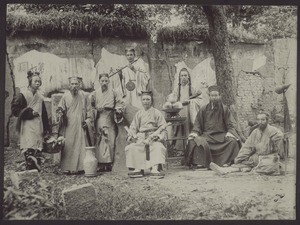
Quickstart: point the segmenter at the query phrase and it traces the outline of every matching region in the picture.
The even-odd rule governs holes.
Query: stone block
[[[26,181],[29,181],[35,178],[39,177],[39,173],[38,170],[34,169],[35,170],[28,170],[20,172],[11,172],[10,177],[11,180],[14,186],[19,189],[21,184]]]
[[[94,187],[91,183],[87,183],[87,184],[72,186],[71,188],[65,189],[62,192],[63,201],[64,205],[64,208],[67,218],[72,219],[79,219],[81,220],[86,219],[90,219],[95,218],[96,213],[95,213],[98,207],[98,203],[97,198],[96,191]]]

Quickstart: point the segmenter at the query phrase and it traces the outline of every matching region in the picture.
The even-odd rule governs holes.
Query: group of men
[[[164,144],[167,139],[167,123],[161,111],[153,107],[153,92],[145,90],[149,79],[148,75],[134,66],[135,50],[129,49],[126,53],[129,65],[126,69],[131,76],[128,81],[134,81],[133,90],[118,92],[109,85],[110,80],[107,72],[99,75],[100,88],[87,95],[80,89],[81,79],[77,77],[69,77],[69,90],[64,93],[59,103],[57,111],[61,128],[61,133],[65,138],[65,144],[61,154],[61,170],[66,174],[78,174],[83,173],[83,160],[85,156],[85,146],[96,146],[96,157],[99,163],[99,171],[111,171],[113,164],[116,144],[117,128],[117,123],[122,122],[125,109],[128,105],[128,101],[134,99],[134,104],[140,107],[127,130],[127,138],[128,144],[125,148],[126,160],[126,165],[129,169],[129,177],[143,177],[145,170],[150,169],[150,176],[157,177],[163,177],[162,169],[166,159],[166,148]],[[216,85],[208,88],[209,103],[205,102],[200,91],[194,90],[191,86],[191,78],[187,68],[182,68],[179,73],[179,81],[178,88],[173,91],[184,106],[181,114],[187,117],[188,137],[188,145],[185,155],[185,164],[192,168],[206,167],[215,171],[220,174],[238,171],[248,171],[257,166],[259,156],[275,153],[283,156],[283,134],[280,130],[269,124],[269,114],[263,111],[257,115],[258,127],[251,133],[246,142],[242,143],[241,138],[235,128],[232,115],[228,107],[221,102],[220,88]],[[18,117],[17,129],[20,134],[20,147],[25,159],[27,169],[41,169],[43,136],[47,133],[51,133],[47,113],[43,99],[38,90],[42,83],[38,72],[28,71],[28,88],[16,96],[12,104],[12,114]]]

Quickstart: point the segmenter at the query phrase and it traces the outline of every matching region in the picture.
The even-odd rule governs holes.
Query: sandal
[[[64,171],[63,174],[66,175],[75,175],[79,172],[73,171],[72,171],[66,170],[68,171]]]
[[[128,175],[130,178],[136,178],[143,177],[143,173],[141,171],[139,172],[129,172]]]
[[[164,177],[166,175],[162,173],[150,173],[150,177],[152,178],[156,178],[159,179]]]

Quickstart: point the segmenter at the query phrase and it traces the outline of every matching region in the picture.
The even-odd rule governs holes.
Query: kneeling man
[[[139,110],[136,114],[128,130],[128,134],[127,141],[132,143],[125,147],[126,161],[126,166],[134,170],[127,174],[131,177],[143,177],[143,170],[151,168],[151,176],[160,177],[164,177],[159,168],[161,164],[165,164],[166,150],[164,146],[161,142],[166,139],[167,134],[166,129],[167,124],[164,117],[160,111],[152,107],[153,97],[151,92],[142,92],[141,99],[142,97],[142,104],[144,109]]]
[[[221,175],[231,172],[236,172],[243,171],[245,172],[250,171],[259,164],[259,156],[266,156],[270,155],[274,160],[273,160],[275,164],[270,163],[269,166],[274,167],[278,160],[274,158],[274,154],[278,154],[282,158],[284,157],[283,138],[283,133],[277,128],[268,124],[269,120],[269,114],[265,112],[260,112],[257,116],[258,127],[255,129],[253,131],[243,145],[238,155],[234,160],[234,164],[230,167],[226,168],[222,168],[212,162],[209,167],[216,172]],[[263,170],[267,170],[267,165],[265,165]]]

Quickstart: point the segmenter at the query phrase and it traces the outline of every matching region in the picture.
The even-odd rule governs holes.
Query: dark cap
[[[74,76],[68,78],[69,82],[73,79],[76,79],[80,82],[82,82],[82,77]]]
[[[41,72],[37,71],[37,67],[33,67],[29,69],[27,73],[27,77],[28,79],[34,76],[38,76],[41,74],[39,73]]]
[[[134,52],[135,54],[135,48],[133,46],[129,46],[127,47],[126,47],[125,51],[126,53],[130,51]]]
[[[220,87],[216,85],[212,85],[214,86],[210,86],[208,89],[209,92],[216,91],[220,93]]]
[[[106,77],[109,78],[109,74],[107,73],[103,73],[99,74],[99,81],[102,77]]]
[[[152,91],[141,91],[141,94],[144,95],[148,95],[152,96],[153,95]]]

